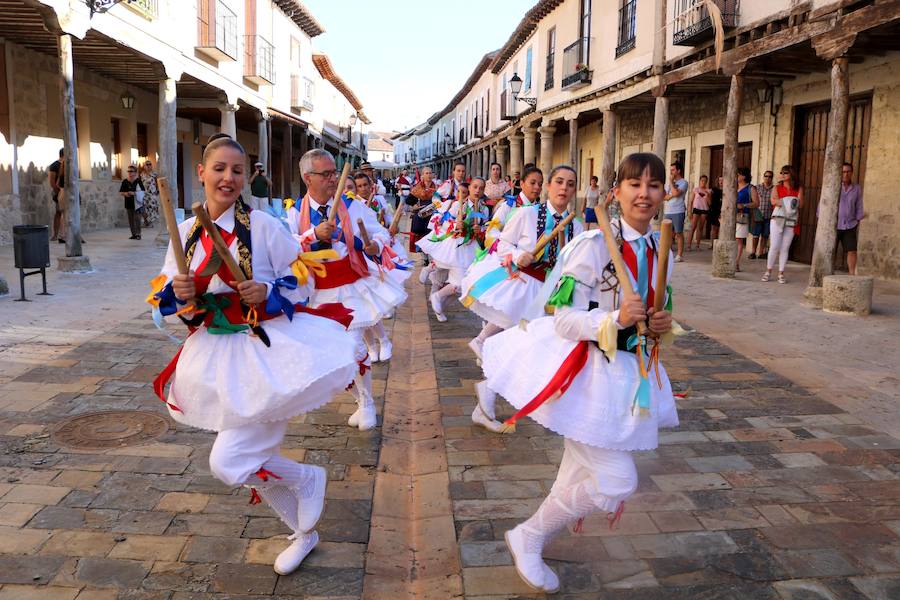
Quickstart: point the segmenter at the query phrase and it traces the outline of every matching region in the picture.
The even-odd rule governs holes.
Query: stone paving
[[[526,419],[513,435],[499,436],[472,426],[473,387],[482,375],[466,345],[481,324],[458,304],[448,307],[449,322],[439,324],[427,308],[426,288],[410,280],[410,299],[393,322],[396,355],[390,365],[375,366],[375,385],[385,429],[361,434],[343,424],[354,406],[349,395],[291,423],[285,454],[329,468],[328,506],[319,530],[323,541],[298,572],[288,577],[275,576],[270,564],[288,532],[264,505],[250,506],[247,490],[229,490],[209,475],[207,461],[213,435],[171,424],[168,432],[148,444],[105,450],[76,450],[57,444],[50,435],[69,416],[101,410],[137,410],[165,414],[149,383],[177,348],[151,324],[139,301],[162,252],[143,246],[117,253],[91,248],[97,274],[63,282],[70,298],[52,298],[53,310],[42,316],[48,305],[0,303],[0,584],[0,600],[225,599],[505,599],[538,597],[517,578],[502,540],[503,532],[530,514],[553,483],[562,440]],[[564,534],[548,548],[547,557],[563,578],[562,599],[751,598],[881,600],[900,596],[900,441],[706,336],[694,331],[663,356],[674,385],[687,396],[679,401],[682,427],[664,434],[659,450],[639,454],[640,488],[614,531],[600,514],[586,520],[583,534]],[[119,302],[104,297],[99,317],[82,310],[100,287],[120,282],[140,292]],[[118,272],[108,261],[130,258],[142,273]]]

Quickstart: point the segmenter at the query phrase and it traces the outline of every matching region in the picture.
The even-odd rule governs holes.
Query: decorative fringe
[[[251,495],[250,500],[248,504],[251,505],[256,505],[261,503],[261,498],[258,492],[255,487],[250,487]]]
[[[573,528],[573,533],[580,535],[584,533],[584,522],[585,518],[583,516],[577,520],[575,525]]]
[[[283,478],[272,472],[264,468],[260,468],[255,474],[258,478],[265,482],[268,482],[268,478],[271,477],[276,480],[280,480]]]
[[[620,520],[624,512],[625,506],[625,502],[621,501],[616,511],[607,516],[607,520],[609,525],[609,529],[613,530]]]

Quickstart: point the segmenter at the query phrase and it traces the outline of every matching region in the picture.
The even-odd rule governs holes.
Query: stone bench
[[[871,311],[873,292],[873,278],[867,276],[831,275],[823,278],[822,301],[823,310],[828,312],[861,315],[868,315]]]

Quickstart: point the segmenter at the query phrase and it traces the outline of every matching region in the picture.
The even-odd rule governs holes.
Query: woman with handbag
[[[749,232],[751,210],[759,207],[759,197],[755,186],[751,184],[751,173],[749,168],[742,167],[737,169],[738,183],[738,188],[736,206],[736,226],[735,237],[738,243],[737,252],[736,271],[740,271],[740,262]]]
[[[767,260],[767,269],[762,278],[763,283],[769,280],[777,258],[779,266],[778,283],[782,284],[786,283],[784,272],[788,258],[789,250],[796,231],[795,229],[799,224],[799,212],[803,205],[803,188],[796,182],[793,167],[789,165],[784,165],[781,170],[782,181],[773,189],[772,198],[773,211],[770,223],[770,248]]]
[[[127,178],[122,180],[119,192],[124,199],[124,203],[128,216],[129,225],[131,232],[130,240],[141,240],[141,209],[143,205],[143,197],[145,190],[143,183],[137,174],[137,169],[134,165],[130,165],[127,170]]]

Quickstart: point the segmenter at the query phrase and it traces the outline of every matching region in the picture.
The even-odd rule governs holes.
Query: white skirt
[[[650,372],[650,413],[642,415],[632,409],[639,382],[639,369],[636,356],[629,352],[618,351],[610,364],[596,345],[590,344],[588,360],[566,392],[558,398],[548,400],[529,415],[535,421],[568,439],[606,449],[632,451],[657,448],[659,427],[676,427],[678,420],[672,389],[664,369],[660,366],[661,389],[657,383],[655,373]],[[548,384],[577,343],[556,335],[552,316],[531,321],[526,330],[516,326],[487,339],[484,346],[482,360],[488,386],[503,397],[517,409],[521,409]]]
[[[259,339],[243,333],[227,334],[210,334],[206,327],[202,327],[186,339],[177,364],[168,396],[168,402],[178,407],[181,412],[170,409],[171,417],[181,423],[206,430],[219,431],[256,423],[283,421],[315,409],[325,404],[349,385],[358,369],[355,353],[355,340],[342,326],[332,320],[303,313],[295,313],[291,322],[284,315],[261,323],[272,345],[268,347]]]
[[[400,237],[396,237],[392,239],[391,248],[397,256],[394,259],[394,263],[399,266],[403,266],[408,268],[395,268],[387,272],[387,275],[390,276],[394,284],[403,288],[406,280],[411,277],[413,270],[413,265],[409,260],[407,251],[402,242]]]
[[[389,275],[398,269],[380,273],[375,263],[369,262],[369,275],[349,284],[329,289],[316,289],[310,300],[310,306],[314,308],[326,303],[341,303],[347,308],[353,310],[353,319],[349,329],[367,328],[374,325],[390,314],[408,298],[401,277]]]
[[[504,279],[483,292],[468,308],[485,320],[505,330],[518,324],[524,313],[542,286],[542,282],[520,271],[517,277]],[[502,269],[501,260],[497,253],[492,253],[470,266],[461,282],[461,302],[467,296],[481,277],[497,269]]]
[[[449,237],[439,242],[432,242],[428,236],[416,242],[420,249],[431,257],[437,267],[445,269],[462,269],[462,274],[472,264],[479,249],[478,244],[474,241],[470,241],[460,246],[463,238]]]

